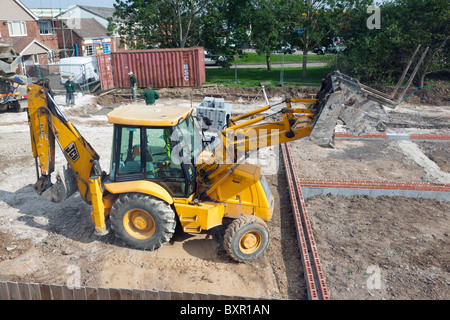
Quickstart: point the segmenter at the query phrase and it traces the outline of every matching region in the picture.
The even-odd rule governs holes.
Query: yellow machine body
[[[109,215],[114,204],[122,194],[136,193],[149,195],[165,202],[173,208],[185,232],[196,233],[221,225],[223,217],[234,218],[247,215],[254,215],[265,221],[270,220],[273,212],[273,198],[266,180],[259,167],[238,159],[239,162],[229,161],[230,153],[245,152],[305,137],[311,132],[313,112],[308,109],[294,109],[288,104],[289,112],[283,113],[282,121],[259,124],[265,117],[259,117],[239,123],[243,119],[254,116],[270,108],[262,108],[241,116],[231,119],[231,126],[222,132],[223,146],[212,152],[204,150],[198,156],[207,160],[196,163],[188,172],[197,172],[189,189],[183,194],[178,194],[171,189],[169,183],[142,176],[131,179],[120,180],[113,174],[114,166],[109,177],[105,172],[101,172],[95,167],[100,157],[76,129],[71,122],[67,120],[43,87],[39,85],[28,85],[28,110],[32,149],[41,177],[38,172],[39,188],[45,192],[57,186],[50,187],[50,174],[54,171],[55,141],[59,144],[75,177],[76,187],[83,199],[93,207],[91,215],[97,233],[105,233],[106,229],[105,218]],[[169,129],[189,121],[192,116],[193,108],[181,107],[130,105],[117,108],[108,114],[108,121],[120,130],[127,130],[142,134],[151,128],[164,128]],[[113,141],[113,150],[120,148],[126,150],[133,159],[136,155],[144,157],[145,146],[138,143],[125,148],[122,142]],[[242,140],[227,137],[232,130],[246,137]],[[148,172],[156,175],[159,169],[164,169],[161,164],[161,168],[154,168]],[[60,202],[65,197],[54,197],[51,201]],[[300,100],[304,103],[314,103],[316,100]],[[301,112],[302,116],[294,118],[294,112]],[[156,139],[147,138],[149,143]],[[142,174],[148,174],[145,168]],[[70,196],[68,191],[63,196]]]

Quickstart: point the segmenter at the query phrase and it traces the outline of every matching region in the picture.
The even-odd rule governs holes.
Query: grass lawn
[[[247,53],[246,56],[241,56],[237,61],[238,64],[253,63],[266,63],[266,56],[262,55],[258,55],[255,53]],[[336,58],[332,55],[308,55],[308,61],[312,61],[331,62]],[[288,54],[284,56],[284,62],[303,62],[303,54]],[[281,54],[271,54],[271,63],[280,63],[283,55]]]
[[[270,81],[274,87],[280,83],[280,75],[281,69],[279,68],[269,71],[265,68],[224,68],[212,69],[206,68],[206,83],[222,83],[228,86],[240,86],[242,87],[258,85],[259,82]],[[284,74],[283,83],[308,84],[320,85],[322,78],[326,76],[331,70],[331,68],[327,66],[322,67],[307,67],[307,79],[302,79],[302,68],[284,68]],[[235,72],[237,69],[237,83],[235,83]]]

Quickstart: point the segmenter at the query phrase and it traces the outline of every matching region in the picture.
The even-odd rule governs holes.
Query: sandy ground
[[[26,113],[0,113],[0,280],[61,284],[76,284],[85,286],[167,290],[288,299],[306,299],[306,292],[282,165],[268,180],[275,199],[274,219],[269,223],[271,242],[267,252],[260,259],[248,264],[237,264],[229,258],[220,243],[224,228],[217,228],[208,233],[193,236],[177,232],[171,242],[154,252],[128,249],[110,233],[104,237],[94,236],[89,208],[77,194],[61,204],[53,204],[38,196],[33,190],[36,174],[30,146]],[[332,299],[448,299],[449,271],[448,233],[450,206],[447,202],[420,199],[341,197],[320,196],[307,200]],[[337,149],[321,149],[304,140],[291,144],[295,153],[300,177],[315,178],[363,179],[437,182],[440,177],[429,173],[412,157],[404,153],[396,141],[382,142],[336,141]],[[66,114],[100,155],[102,168],[109,172],[109,160],[113,127],[106,122],[105,109],[97,105],[92,97],[86,96],[78,100],[76,107],[64,109]],[[421,151],[439,167],[438,173],[448,173],[449,144],[417,143]],[[366,281],[372,265],[381,268],[381,289],[368,290]],[[413,123],[418,117],[414,106],[406,106],[403,119],[407,119],[405,129],[416,130]],[[183,105],[187,107],[198,101],[176,99],[161,99],[158,103],[162,105]],[[249,110],[249,101],[233,101],[235,113]],[[421,128],[422,132],[447,129],[428,127]],[[63,156],[58,152],[56,161],[63,166]],[[448,114],[448,108],[441,107],[439,116]],[[254,106],[265,104],[259,100]],[[424,105],[424,110],[435,110]]]

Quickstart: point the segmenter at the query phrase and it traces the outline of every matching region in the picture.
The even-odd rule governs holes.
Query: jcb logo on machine
[[[78,151],[74,142],[71,142],[64,150],[70,159],[74,162],[75,162],[79,159],[79,155]]]

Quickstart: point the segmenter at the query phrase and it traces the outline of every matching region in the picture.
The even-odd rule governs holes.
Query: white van
[[[100,81],[98,69],[97,59],[94,57],[72,57],[68,58],[64,58],[60,59],[59,65],[59,69],[61,81],[62,85],[67,81],[69,76],[71,76],[74,82],[81,85],[88,84]]]

